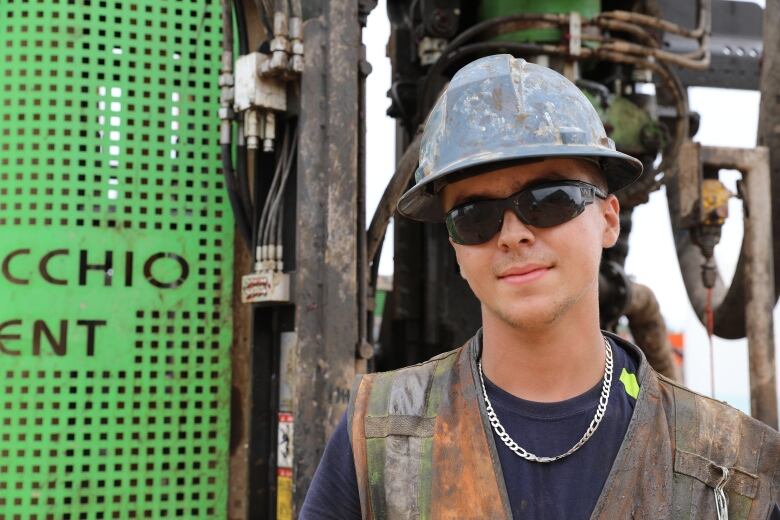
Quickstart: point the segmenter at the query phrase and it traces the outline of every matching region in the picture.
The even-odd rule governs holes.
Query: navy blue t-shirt
[[[565,518],[570,519],[589,518],[604,485],[631,418],[639,389],[636,377],[638,362],[610,339],[614,358],[613,380],[606,412],[595,434],[574,454],[556,462],[543,464],[525,461],[510,450],[494,432],[494,437],[514,518],[555,519]],[[539,456],[553,456],[567,451],[581,438],[594,416],[601,391],[602,381],[586,392],[569,400],[555,403],[541,403],[522,400],[504,391],[486,380],[486,389],[497,416],[508,433],[523,448]],[[327,446],[309,489],[300,516],[301,520],[359,520],[361,516],[359,497],[353,456],[348,434],[346,418],[342,418]]]

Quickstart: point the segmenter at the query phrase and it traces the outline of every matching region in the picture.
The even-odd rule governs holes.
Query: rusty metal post
[[[778,427],[777,402],[775,374],[773,317],[774,297],[774,278],[772,256],[771,210],[770,181],[767,149],[762,147],[755,150],[755,154],[759,156],[755,162],[755,169],[745,174],[745,235],[747,258],[746,280],[747,293],[745,314],[749,351],[750,382],[751,394],[751,412],[753,416],[774,428]]]
[[[232,294],[233,322],[233,340],[231,348],[231,429],[230,444],[228,518],[232,520],[244,520],[248,518],[249,450],[251,400],[252,355],[251,350],[251,307],[241,303],[241,275],[250,270],[252,261],[237,232],[234,241],[233,290]]]
[[[297,215],[296,257],[293,290],[296,305],[295,328],[298,340],[295,350],[297,369],[293,387],[294,425],[293,447],[294,517],[299,511],[324,447],[347,405],[355,368],[355,354],[359,341],[358,312],[358,233],[365,233],[358,226],[358,150],[360,31],[357,2],[348,0],[322,0],[304,3],[304,40],[306,44],[305,66],[301,78],[299,136],[296,185]]]
[[[761,60],[761,77],[760,81],[761,95],[758,124],[757,145],[768,147],[773,200],[777,200],[780,195],[780,0],[770,0],[766,2],[763,20],[763,46]],[[775,239],[774,254],[780,261],[780,229],[774,229],[774,235]],[[773,222],[780,227],[780,204],[775,204],[772,209]],[[775,280],[776,285],[775,294],[780,293],[780,280]]]
[[[777,397],[775,382],[774,336],[773,323],[774,291],[774,268],[772,236],[772,212],[768,148],[743,149],[716,147],[702,147],[702,162],[706,165],[722,168],[738,169],[743,175],[744,231],[743,245],[744,283],[746,288],[745,323],[748,341],[751,399],[751,416],[775,428],[778,426]]]

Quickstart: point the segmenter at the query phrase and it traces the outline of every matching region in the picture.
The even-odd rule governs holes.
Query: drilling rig
[[[480,0],[395,0],[386,7],[392,30],[387,49],[393,70],[387,100],[366,99],[365,81],[371,70],[361,36],[377,0],[6,0],[0,9],[3,30],[0,159],[0,254],[4,300],[0,307],[0,518],[39,519],[179,518],[288,519],[296,517],[326,442],[348,403],[354,374],[413,364],[462,344],[479,326],[479,305],[459,274],[443,228],[395,216],[397,199],[409,185],[418,160],[421,128],[440,91],[460,66],[488,54],[507,53],[554,68],[576,83],[596,108],[617,148],[642,160],[644,176],[620,195],[622,232],[617,246],[605,252],[600,274],[601,327],[613,330],[622,317],[658,372],[677,378],[653,289],[633,283],[624,270],[633,211],[662,186],[667,192],[676,248],[688,298],[709,332],[723,338],[749,338],[751,415],[777,428],[772,311],[780,288],[775,261],[780,254],[780,110],[780,3],[768,0],[766,6],[725,0]],[[758,146],[753,149],[706,147],[693,142],[700,117],[688,107],[688,86],[761,90]],[[373,215],[366,215],[366,103],[385,103],[396,122],[396,168]],[[732,195],[743,200],[745,236],[734,281],[726,287],[713,257]],[[394,219],[394,274],[377,332],[372,326],[379,296],[379,258],[390,218]],[[730,194],[718,177],[723,168],[741,172],[738,194]]]

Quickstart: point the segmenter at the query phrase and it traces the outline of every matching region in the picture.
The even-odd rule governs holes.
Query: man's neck
[[[600,381],[604,374],[605,354],[604,341],[599,328],[598,316],[585,322],[575,319],[562,319],[554,324],[529,330],[517,328],[488,313],[483,311],[483,342],[482,361],[484,374],[489,380],[502,389],[517,397],[532,401],[545,402],[556,402],[571,398],[586,392]]]

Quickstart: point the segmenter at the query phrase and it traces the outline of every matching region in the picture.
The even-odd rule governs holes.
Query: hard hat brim
[[[449,182],[522,163],[530,159],[577,157],[597,159],[605,175],[610,194],[629,185],[641,176],[643,168],[641,161],[624,153],[599,147],[585,145],[581,146],[573,145],[559,146],[543,145],[537,147],[525,145],[521,154],[489,152],[479,156],[472,156],[449,164],[436,175],[424,179],[406,192],[398,202],[397,209],[402,216],[414,220],[426,222],[444,222],[445,214],[439,196],[440,189]]]

